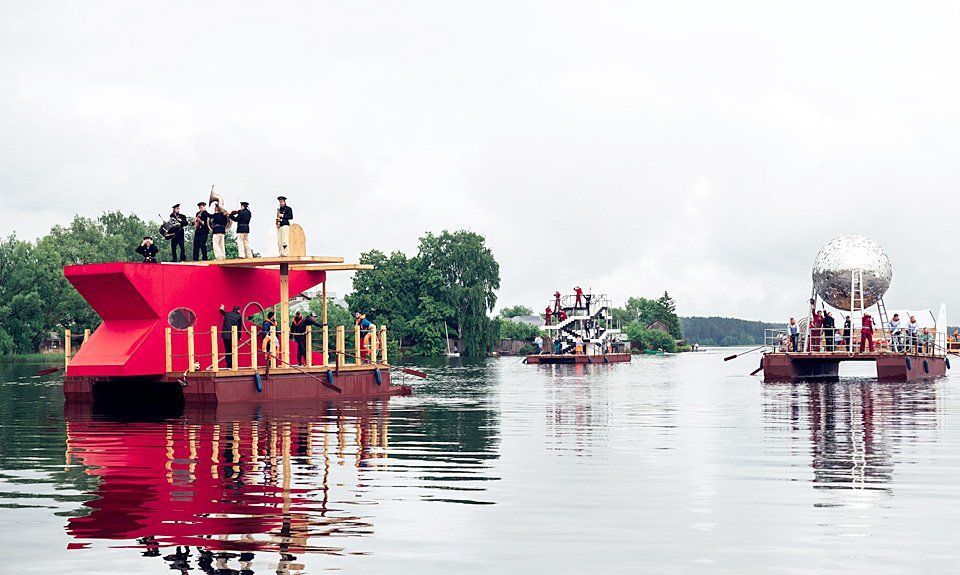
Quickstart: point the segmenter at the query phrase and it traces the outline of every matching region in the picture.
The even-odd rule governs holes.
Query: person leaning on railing
[[[928,328],[924,328],[923,333],[920,337],[920,342],[923,348],[923,351],[925,354],[930,353],[933,343],[933,336],[929,332]]]
[[[919,327],[917,322],[915,316],[911,315],[908,323],[906,327],[907,331],[907,339],[906,343],[907,351],[914,351],[917,349],[919,337]]]
[[[227,312],[221,303],[219,310],[220,314],[224,316],[221,334],[221,338],[224,344],[226,367],[231,369],[232,365],[232,328],[235,327],[239,330],[241,329],[242,319],[239,306],[235,305],[231,311]],[[217,361],[216,357],[213,361]]]
[[[799,351],[799,327],[795,319],[796,318],[791,317],[788,324],[788,332],[790,343],[790,350],[795,352]]]

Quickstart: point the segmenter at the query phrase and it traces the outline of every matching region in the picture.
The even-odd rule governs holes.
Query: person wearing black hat
[[[240,311],[240,307],[236,305],[228,313],[225,309],[222,303],[219,309],[220,314],[224,316],[221,335],[225,352],[226,368],[232,368],[232,327],[237,327],[238,331],[238,338],[242,327],[242,317]]]
[[[206,210],[206,202],[198,202],[198,210],[193,222],[195,230],[192,256],[193,261],[199,261],[201,252],[203,261],[208,259],[207,244],[210,229],[209,224],[209,219],[210,215]]]
[[[159,250],[156,245],[154,245],[152,237],[148,236],[144,236],[143,240],[139,247],[137,247],[135,251],[143,256],[143,263],[158,263],[156,257]]]
[[[212,233],[212,243],[215,260],[225,260],[225,244],[226,230],[230,222],[229,213],[218,205],[215,211],[208,220],[210,224]]]
[[[236,231],[239,256],[241,258],[252,258],[253,254],[249,242],[249,234],[250,230],[249,225],[252,215],[250,211],[248,202],[240,202],[241,209],[230,212],[230,219],[237,223],[237,227]]]
[[[289,230],[290,222],[293,218],[293,211],[291,207],[286,204],[287,197],[283,196],[278,196],[279,205],[277,213],[276,223],[278,230],[277,234],[279,255],[284,257],[289,255]]]
[[[170,215],[170,220],[176,220],[179,224],[174,235],[171,239],[172,262],[186,261],[184,232],[188,222],[186,216],[180,213],[180,205],[179,203],[172,206],[172,212]],[[177,252],[179,246],[179,260]]]

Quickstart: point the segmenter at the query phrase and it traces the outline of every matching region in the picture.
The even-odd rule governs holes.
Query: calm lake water
[[[416,364],[431,374],[427,381],[413,380],[414,396],[346,405],[283,405],[239,406],[144,414],[99,413],[89,406],[66,406],[57,376],[33,377],[36,366],[0,366],[0,573],[317,573],[333,569],[351,573],[850,573],[925,573],[955,570],[960,554],[960,383],[952,378],[913,384],[878,384],[863,376],[870,367],[855,365],[839,384],[766,384],[747,374],[757,366],[757,353],[724,364],[725,349],[714,352],[638,358],[628,365],[525,366],[513,358]]]

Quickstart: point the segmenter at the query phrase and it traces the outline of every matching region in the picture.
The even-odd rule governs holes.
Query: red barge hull
[[[920,355],[901,353],[768,353],[764,354],[762,364],[765,382],[787,382],[817,380],[824,381],[837,381],[839,377],[839,364],[846,361],[875,362],[877,371],[877,379],[881,382],[903,382],[927,379],[946,375],[947,367],[946,358],[942,356]]]
[[[526,357],[525,362],[528,364],[593,364],[616,363],[623,363],[632,361],[630,353],[618,353],[616,354],[595,355],[575,354],[546,354],[530,355]]]
[[[125,398],[138,399],[163,399],[191,404],[210,404],[299,400],[308,401],[351,400],[411,394],[411,386],[392,385],[389,370],[380,369],[379,380],[375,369],[354,370],[332,375],[332,384],[342,390],[338,392],[320,383],[317,378],[329,382],[327,374],[322,371],[308,374],[287,370],[273,371],[269,377],[261,373],[259,391],[252,371],[233,373],[192,373],[182,380],[172,376],[125,378],[66,377],[64,381],[64,394],[67,402],[79,402],[101,400],[109,401]]]

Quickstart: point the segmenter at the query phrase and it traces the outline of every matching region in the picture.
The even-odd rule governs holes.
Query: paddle
[[[724,358],[724,361],[728,361],[736,358],[740,356],[745,355],[764,348],[765,346],[760,346],[758,347],[741,353],[728,356]]]
[[[49,368],[44,369],[37,372],[36,373],[35,375],[40,376],[49,374],[57,372],[65,368],[61,367]]]
[[[377,367],[394,369],[398,369],[408,374],[421,378],[427,378],[427,373],[421,371],[392,365],[373,363],[367,365],[373,365]],[[358,357],[344,351],[343,354],[349,357],[356,359]]]
[[[751,371],[750,376],[754,376],[755,375],[762,370],[763,370],[763,366],[762,365],[756,369],[752,372]]]
[[[342,389],[306,371],[283,360],[275,355],[267,353],[266,355],[273,358],[277,361],[306,375],[316,380],[325,386],[340,393]]]

